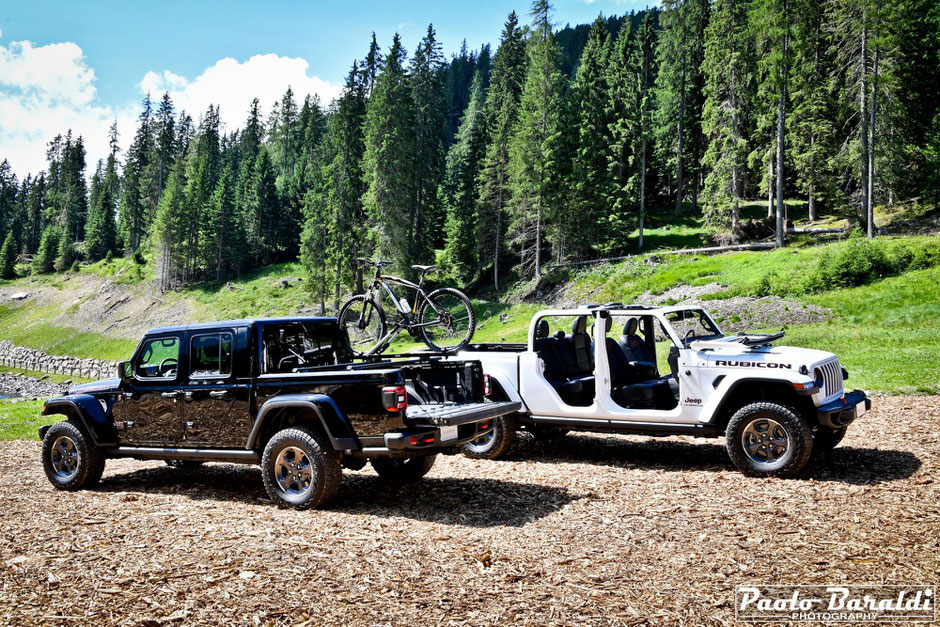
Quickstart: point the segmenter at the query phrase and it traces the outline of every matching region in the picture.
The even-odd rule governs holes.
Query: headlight
[[[817,368],[814,371],[814,379],[817,386],[821,389],[823,388],[825,382],[823,373],[821,369]]]

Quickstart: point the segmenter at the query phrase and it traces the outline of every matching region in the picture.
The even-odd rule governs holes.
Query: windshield
[[[715,339],[723,337],[722,333],[710,318],[700,309],[676,310],[665,314],[665,317],[684,344],[687,347],[691,341],[705,339]]]

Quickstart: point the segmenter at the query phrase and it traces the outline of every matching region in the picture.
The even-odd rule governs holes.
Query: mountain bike
[[[424,289],[425,275],[436,267],[417,265],[411,267],[421,274],[417,284],[402,278],[382,274],[382,269],[393,262],[356,259],[358,263],[375,267],[376,271],[373,281],[366,293],[353,296],[340,309],[338,319],[348,348],[357,356],[377,355],[385,351],[401,332],[406,331],[416,339],[420,339],[433,351],[453,353],[467,345],[475,330],[475,315],[470,299],[456,288],[442,288],[426,293]],[[393,303],[398,316],[390,330],[388,327],[385,312],[379,301],[383,293]],[[404,297],[399,298],[391,286],[398,285],[414,291],[413,303]]]

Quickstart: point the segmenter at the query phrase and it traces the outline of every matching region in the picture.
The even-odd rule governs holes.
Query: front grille
[[[818,366],[823,375],[824,383],[823,392],[826,399],[832,398],[837,396],[841,397],[843,390],[843,381],[842,368],[838,358]]]

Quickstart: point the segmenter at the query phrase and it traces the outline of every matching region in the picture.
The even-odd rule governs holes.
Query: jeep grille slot
[[[841,397],[843,392],[843,385],[842,368],[838,359],[835,359],[822,364],[819,367],[823,374],[824,384],[824,392],[825,398],[830,398],[836,396]]]

